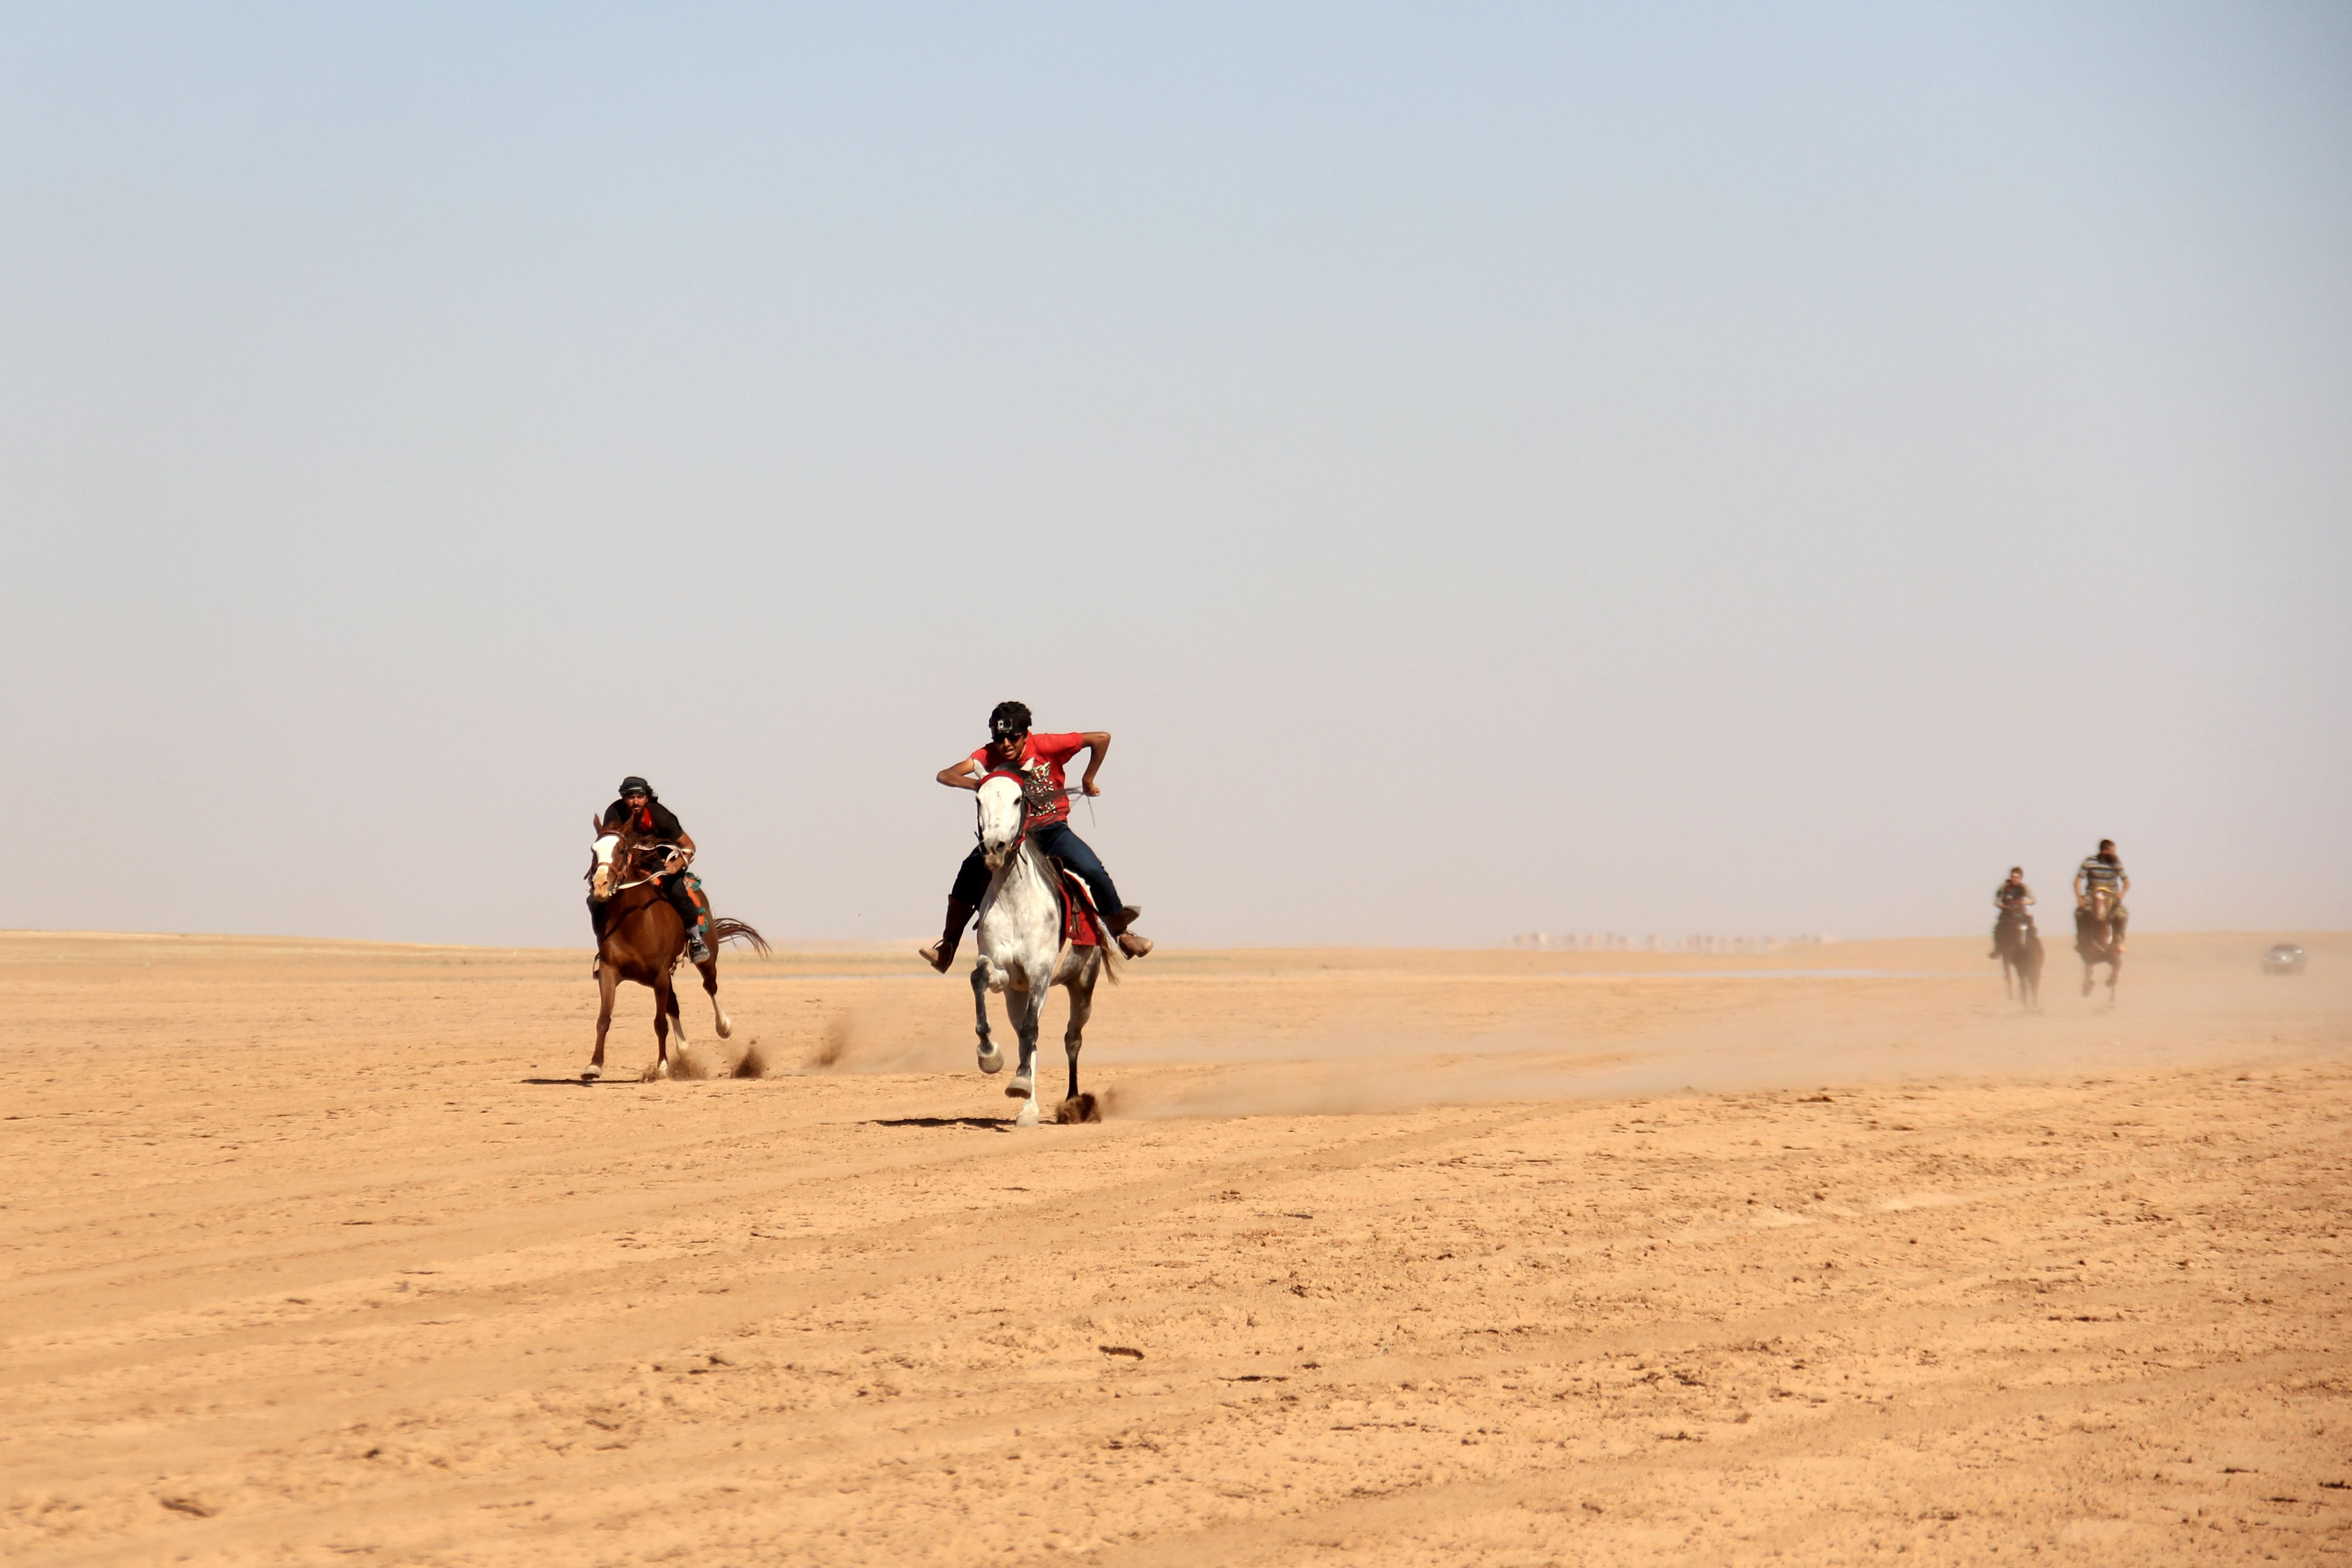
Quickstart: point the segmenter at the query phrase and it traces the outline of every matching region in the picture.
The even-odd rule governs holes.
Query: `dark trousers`
[[[1045,853],[1065,862],[1087,884],[1101,914],[1113,918],[1123,906],[1114,883],[1095,852],[1064,821],[1030,829],[1029,837]],[[960,868],[949,897],[959,903],[977,908],[987,890],[991,877],[980,850],[976,845]]]
[[[695,903],[685,873],[681,873],[660,879],[658,885],[664,896],[678,913],[687,930],[690,934],[696,929],[701,918],[700,912]]]

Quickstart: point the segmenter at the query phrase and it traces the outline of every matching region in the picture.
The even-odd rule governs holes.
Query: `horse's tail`
[[[1126,958],[1109,927],[1108,919],[1098,911],[1089,908],[1087,914],[1094,925],[1098,946],[1103,955],[1104,974],[1115,985],[1119,983]]]
[[[711,930],[711,945],[715,948],[730,939],[740,939],[763,956],[771,952],[770,945],[754,927],[743,920],[729,917],[714,919]]]

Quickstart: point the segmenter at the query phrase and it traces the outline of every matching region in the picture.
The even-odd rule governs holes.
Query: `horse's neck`
[[[1042,853],[1034,843],[1024,839],[1014,854],[996,874],[992,893],[994,901],[1014,910],[1052,903],[1051,879]]]

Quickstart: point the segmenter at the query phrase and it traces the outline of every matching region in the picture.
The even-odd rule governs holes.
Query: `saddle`
[[[1062,914],[1062,937],[1066,946],[1088,946],[1107,945],[1108,940],[1107,925],[1084,881],[1057,857],[1046,856]]]

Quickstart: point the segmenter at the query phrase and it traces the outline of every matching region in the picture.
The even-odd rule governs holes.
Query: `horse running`
[[[2105,885],[2093,885],[2085,901],[2075,912],[2076,934],[2075,947],[2084,966],[2081,995],[2090,997],[2095,983],[2094,969],[2100,963],[2108,965],[2107,987],[2109,1006],[2115,1004],[2116,982],[2119,977],[2127,915],[2115,891]]]
[[[675,1027],[682,1058],[688,1043],[672,977],[687,944],[687,925],[656,884],[665,869],[654,862],[675,852],[674,848],[627,829],[615,832],[598,822],[588,879],[592,903],[601,905],[596,977],[600,986],[600,1006],[593,1054],[581,1079],[592,1082],[602,1076],[616,987],[624,980],[646,985],[655,990],[657,1060],[646,1075],[654,1079],[672,1076],[667,1034]],[[770,950],[762,936],[746,922],[714,918],[710,936],[711,957],[698,966],[713,1009],[715,1030],[722,1040],[731,1034],[731,1022],[718,998],[717,950],[727,938],[740,938],[763,954]]]
[[[1996,925],[1995,945],[2002,964],[2005,996],[2014,997],[2027,1009],[2038,1009],[2038,990],[2044,960],[2043,946],[2035,927],[2021,912],[2004,911]]]
[[[1027,835],[1027,809],[1020,780],[997,772],[983,780],[977,790],[978,838],[992,879],[978,910],[979,959],[971,974],[978,1039],[977,1064],[984,1073],[1000,1071],[1003,1059],[991,1038],[986,995],[1002,992],[1020,1044],[1017,1069],[1004,1089],[1007,1096],[1024,1101],[1015,1124],[1033,1127],[1038,1121],[1036,1051],[1044,1005],[1050,987],[1062,986],[1069,994],[1070,1018],[1064,1038],[1068,1069],[1067,1094],[1055,1114],[1064,1123],[1100,1119],[1094,1095],[1079,1093],[1077,1066],[1095,984],[1106,973],[1118,979],[1113,937],[1075,888],[1065,895],[1078,902],[1080,915],[1092,925],[1092,942],[1071,942],[1064,903],[1054,888],[1057,873]]]

